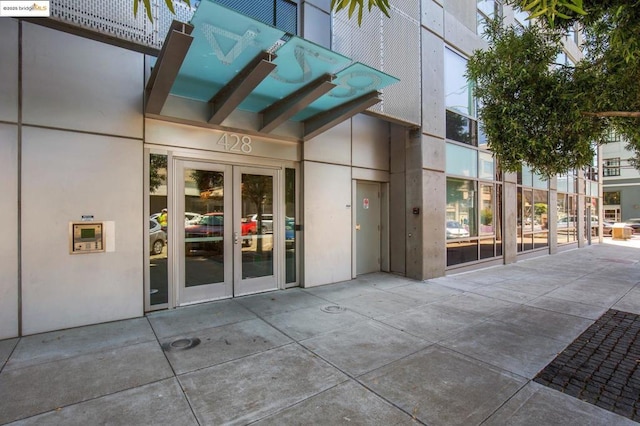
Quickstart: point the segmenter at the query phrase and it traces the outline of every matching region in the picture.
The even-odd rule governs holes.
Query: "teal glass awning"
[[[189,24],[173,23],[147,86],[147,96],[155,102],[146,108],[148,114],[160,114],[164,101],[171,95],[209,103],[211,112],[208,123],[219,126],[235,109],[261,114],[262,119],[261,132],[269,132],[287,120],[304,122],[305,128],[304,137],[308,138],[379,102],[379,90],[400,80],[363,64],[355,62],[344,56],[299,37],[289,35],[282,31],[229,9],[211,0],[202,0]]]

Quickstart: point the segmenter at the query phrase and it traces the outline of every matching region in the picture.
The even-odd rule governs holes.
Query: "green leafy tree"
[[[628,147],[636,156],[635,166],[640,165],[640,83],[640,3],[615,0],[592,2],[583,6],[581,1],[557,0],[553,8],[531,10],[538,19],[537,24],[524,28],[507,27],[497,20],[487,25],[488,49],[474,52],[468,63],[467,76],[476,82],[475,93],[482,103],[480,115],[491,148],[506,171],[517,171],[524,162],[536,171],[549,176],[590,165],[594,156],[593,143],[605,143],[611,128],[630,142]],[[580,24],[584,37],[584,58],[573,66],[555,63],[567,29]],[[546,3],[514,0],[512,4],[517,7]],[[561,9],[561,5],[574,7]]]
[[[133,0],[133,6],[134,16],[137,16],[138,11],[140,3],[142,3],[147,17],[153,23],[153,19],[151,7],[151,0]],[[173,0],[164,0],[167,7],[171,12],[171,13],[175,15],[175,10],[173,4]],[[190,6],[190,0],[181,0],[189,6]]]

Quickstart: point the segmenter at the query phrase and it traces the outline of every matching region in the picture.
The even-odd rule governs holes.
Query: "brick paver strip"
[[[534,381],[634,420],[640,422],[640,315],[614,310],[610,310],[605,313],[538,374]]]

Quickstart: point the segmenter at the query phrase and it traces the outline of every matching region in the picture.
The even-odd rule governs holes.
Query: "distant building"
[[[629,161],[633,154],[626,147],[627,143],[618,136],[614,135],[609,143],[602,146],[603,198],[604,219],[615,222],[622,222],[632,218],[640,218],[640,173]]]

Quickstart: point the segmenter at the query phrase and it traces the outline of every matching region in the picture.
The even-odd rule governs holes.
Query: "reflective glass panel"
[[[495,256],[494,249],[494,240],[495,239],[492,238],[488,239],[482,239],[479,241],[480,247],[480,259],[484,259],[491,258]]]
[[[478,152],[473,149],[449,143],[446,143],[446,173],[470,177],[477,177]]]
[[[495,162],[492,154],[484,152],[479,152],[479,178],[484,179],[493,180],[495,177]]]
[[[479,199],[480,206],[480,235],[493,235],[495,230],[494,225],[494,214],[493,185],[480,184],[480,201]]]
[[[568,199],[566,194],[558,193],[557,196],[557,223],[556,227],[557,237],[557,241],[560,245],[568,242],[567,220],[568,214]]]
[[[534,231],[534,216],[533,195],[533,191],[529,190],[523,190],[522,194],[523,196],[523,203],[522,207],[523,211],[523,228],[525,233]]]
[[[479,260],[478,259],[478,241],[465,241],[451,242],[447,242],[447,266],[455,265]]]
[[[548,229],[548,192],[540,190],[534,190],[534,232]]]
[[[285,173],[285,241],[286,283],[293,283],[297,281],[296,270],[297,261],[296,254],[296,232],[295,228],[296,218],[296,182],[295,169],[286,168]]]
[[[345,103],[372,92],[380,90],[399,81],[398,79],[373,68],[360,63],[354,63],[345,69],[337,73],[333,83],[338,85],[327,93],[322,96],[292,118],[295,121],[302,121],[321,112],[329,110]]]
[[[208,102],[217,92],[262,51],[268,51],[285,33],[281,30],[275,28],[208,0],[200,3],[191,21],[194,26],[192,43],[170,92],[175,95]]]
[[[532,187],[533,185],[533,175],[531,169],[527,165],[523,165],[522,168],[521,177],[521,181],[517,182],[521,184],[524,186]]]
[[[167,257],[167,227],[168,223],[167,198],[167,155],[150,154],[149,181],[149,203],[151,215],[149,219],[149,269],[150,291],[150,305],[168,304],[168,280]]]
[[[242,258],[242,279],[273,275],[274,231],[273,223],[274,219],[273,210],[273,177],[268,175],[242,174],[242,235],[243,239]]]
[[[276,57],[273,61],[277,66],[254,90],[249,98],[240,104],[240,109],[257,112],[262,110],[277,101],[289,95],[325,74],[333,74],[351,63],[350,59],[337,53],[298,37],[293,37],[276,51]]]
[[[533,185],[531,185],[535,188],[543,189],[547,189],[548,187],[548,179],[536,173],[533,173],[532,177],[533,181]]]
[[[445,96],[446,108],[456,111],[465,115],[475,117],[474,102],[471,89],[472,83],[465,78],[466,68],[466,59],[449,49],[445,49]]]
[[[477,125],[476,121],[451,111],[447,110],[446,113],[446,138],[471,145],[477,145],[477,138],[476,131]]]
[[[494,220],[495,225],[494,227],[496,239],[496,255],[501,257],[502,253],[503,217],[503,196],[502,185],[498,184],[496,186],[496,198]]]
[[[534,249],[546,247],[548,246],[548,233],[546,232],[538,232],[540,233],[535,233],[533,236],[533,247]]]
[[[577,218],[577,196],[574,194],[570,194],[568,197],[568,214],[571,219],[570,222],[573,226],[569,226],[569,241],[572,242],[577,241],[577,224],[575,218]]]
[[[523,192],[522,188],[518,187],[517,190],[517,234],[520,239],[524,232],[523,207],[522,205],[523,199],[522,192]],[[518,245],[519,249],[521,248],[520,242]]]
[[[447,178],[447,196],[446,219],[446,239],[454,239],[467,238],[471,236],[477,236],[477,225],[476,194],[476,183],[470,180]]]
[[[184,223],[185,241],[185,286],[188,287],[224,282],[224,172],[192,169],[186,168],[184,172],[184,201],[186,218]]]
[[[568,192],[568,188],[567,175],[558,175],[557,178],[557,191],[560,192]]]
[[[477,142],[477,146],[481,148],[486,149],[488,148],[488,140],[483,128],[482,122],[479,122],[477,127],[478,129],[478,133],[477,137],[478,141]]]

